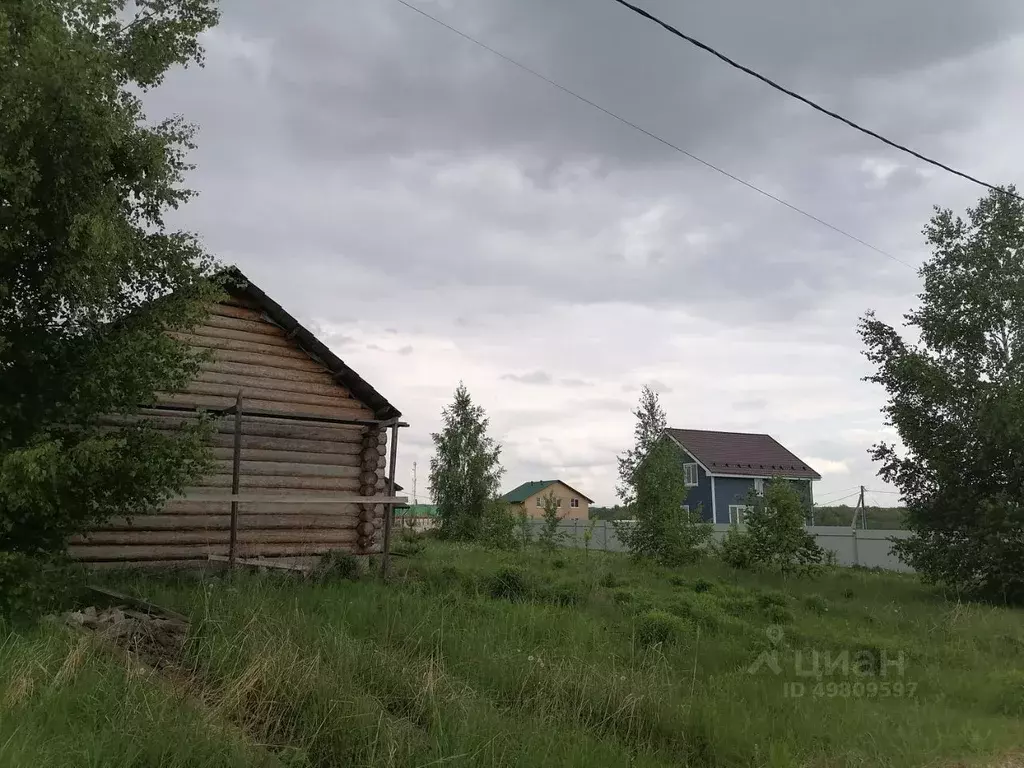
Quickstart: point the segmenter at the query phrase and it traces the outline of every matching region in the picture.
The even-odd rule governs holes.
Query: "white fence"
[[[884,568],[888,570],[908,572],[912,570],[891,552],[892,540],[910,537],[910,532],[898,530],[854,529],[843,526],[812,526],[807,528],[822,548],[834,552],[840,565]],[[590,545],[592,549],[619,552],[625,549],[618,537],[612,523],[598,520],[594,525]],[[590,521],[576,520],[566,520],[559,524],[559,531],[564,534],[565,545],[580,548],[585,546],[584,533],[590,525]],[[726,525],[715,525],[714,539],[721,541],[730,526]],[[539,532],[543,520],[532,520],[535,532]]]

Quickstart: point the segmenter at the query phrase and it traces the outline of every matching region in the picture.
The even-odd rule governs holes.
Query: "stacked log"
[[[367,429],[363,436],[361,457],[360,493],[365,496],[373,496],[378,494],[383,476],[382,470],[384,458],[386,434],[374,427]],[[366,553],[376,551],[385,511],[383,505],[369,503],[360,505],[359,525],[356,530],[359,536],[357,543],[360,551]]]
[[[257,307],[235,298],[214,306],[207,322],[183,338],[196,347],[213,352],[194,381],[179,392],[161,395],[157,402],[192,407],[219,408],[231,406],[242,389],[246,413],[242,420],[240,489],[243,494],[295,498],[288,503],[244,501],[238,503],[238,555],[244,557],[309,557],[334,549],[365,552],[380,550],[384,505],[351,503],[303,503],[303,498],[318,499],[335,494],[373,496],[384,490],[385,434],[376,428],[248,415],[250,408],[270,413],[322,417],[374,419],[374,412],[354,397],[323,364],[309,356],[282,329],[267,321]],[[93,564],[201,564],[210,554],[227,555],[231,505],[223,496],[231,491],[234,419],[228,416],[217,420],[210,440],[214,462],[210,473],[185,490],[186,498],[169,500],[156,514],[111,520],[104,528],[70,541],[69,554]],[[175,431],[195,421],[193,414],[146,408],[136,416],[106,418],[109,429],[144,420],[157,429]]]

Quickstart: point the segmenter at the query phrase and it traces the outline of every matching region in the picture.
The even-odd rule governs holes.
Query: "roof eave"
[[[344,386],[358,399],[373,410],[376,417],[383,420],[401,417],[401,412],[318,339],[295,318],[257,286],[236,267],[229,267],[220,274],[227,278],[224,288],[228,293],[245,296],[254,300],[274,323],[281,327],[312,357],[327,367]]]

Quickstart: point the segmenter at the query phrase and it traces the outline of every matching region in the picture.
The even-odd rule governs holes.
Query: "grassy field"
[[[715,562],[675,572],[634,563],[621,555],[577,551],[500,553],[431,542],[422,553],[396,561],[395,583],[386,586],[371,577],[300,585],[283,575],[242,575],[233,582],[127,578],[118,585],[192,616],[192,633],[177,681],[127,671],[119,661],[63,628],[45,625],[26,634],[3,630],[0,642],[0,764],[44,766],[268,765],[311,766],[1005,766],[1021,745],[1024,710],[1024,613],[950,602],[909,577],[844,569],[807,582],[736,573]]]

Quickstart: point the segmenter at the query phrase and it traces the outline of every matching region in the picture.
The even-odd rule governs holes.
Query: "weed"
[[[653,610],[642,615],[637,622],[636,629],[636,636],[640,642],[648,645],[672,643],[682,638],[693,634],[693,625],[685,619],[667,612],[658,610]]]
[[[820,595],[816,594],[813,594],[806,597],[803,602],[804,606],[810,611],[815,614],[822,615],[828,612],[828,603],[826,599]]]
[[[791,624],[795,619],[793,612],[787,607],[775,604],[770,604],[763,608],[763,612],[766,618],[773,624]]]
[[[314,578],[321,581],[331,579],[355,580],[359,579],[363,571],[363,567],[358,558],[350,553],[339,550],[331,550],[322,556],[313,573]]]
[[[613,572],[609,571],[603,573],[598,582],[601,587],[612,588],[619,586],[621,582]]]
[[[567,561],[563,558],[556,558],[552,563],[552,567],[555,569],[563,569],[567,566]]]
[[[527,575],[521,570],[512,568],[505,568],[487,578],[486,583],[487,591],[492,598],[519,601],[528,599],[531,591]]]
[[[698,593],[708,592],[712,590],[714,586],[713,582],[708,581],[702,578],[698,578],[694,583],[693,590]]]

